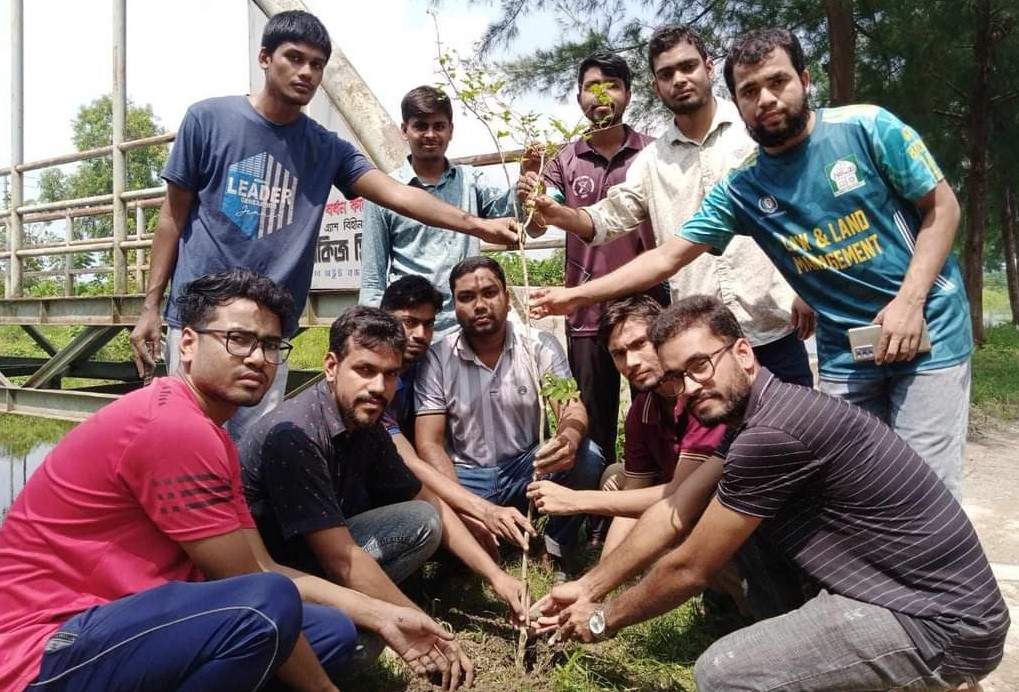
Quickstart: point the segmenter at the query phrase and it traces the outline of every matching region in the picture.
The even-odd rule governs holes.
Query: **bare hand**
[[[519,165],[521,174],[528,173],[538,174],[543,160],[544,146],[539,142],[535,141],[531,141],[526,146]]]
[[[551,315],[565,315],[571,313],[582,306],[583,301],[575,295],[574,289],[559,287],[551,287],[533,290],[530,297],[530,311],[532,319],[539,319]]]
[[[551,481],[537,481],[531,483],[527,489],[527,498],[534,501],[535,505],[539,512],[550,515],[568,515],[579,514],[582,510],[575,504],[576,491]]]
[[[492,559],[496,563],[500,562],[501,557],[499,553],[499,543],[494,533],[487,528],[484,522],[468,515],[461,515],[462,521],[480,545]]]
[[[520,224],[513,217],[503,217],[492,219],[479,219],[479,228],[475,235],[481,240],[492,244],[508,246],[515,249],[518,245],[520,234]]]
[[[523,623],[526,617],[526,613],[522,602],[522,598],[524,586],[522,582],[504,572],[500,571],[496,578],[492,580],[491,585],[497,596],[509,605],[512,611],[515,623]]]
[[[555,587],[546,595],[536,602],[532,608],[532,625],[538,635],[559,629],[560,615],[571,607],[592,603],[589,594],[579,581],[572,581]]]
[[[577,447],[567,436],[560,434],[547,442],[537,451],[534,461],[534,470],[537,475],[546,475],[566,471],[574,466]]]
[[[448,669],[443,671],[441,686],[443,690],[454,691],[461,688],[469,688],[473,686],[475,673],[472,662],[463,650],[459,642],[454,640],[440,642],[436,647],[448,664]]]
[[[422,675],[441,672],[448,673],[449,662],[442,652],[446,643],[453,641],[455,635],[439,625],[419,610],[401,606],[393,606],[392,613],[385,617],[378,633],[390,648],[406,662],[415,674]]]
[[[156,355],[162,350],[161,333],[162,320],[158,308],[154,309],[143,308],[141,313],[130,335],[130,343],[136,368],[140,379],[144,380],[151,376],[156,364]]]
[[[923,324],[923,316],[922,303],[912,304],[906,299],[896,297],[882,309],[874,319],[874,323],[882,325],[882,333],[875,356],[875,363],[880,365],[886,362],[909,361],[915,357],[920,343]]]
[[[524,550],[527,546],[527,540],[525,533],[535,536],[537,532],[531,523],[515,507],[502,507],[493,503],[489,502],[483,517],[484,527],[494,538],[497,546],[499,536]]]
[[[791,320],[791,325],[796,331],[798,338],[802,341],[809,339],[814,333],[816,326],[816,315],[811,307],[797,295],[793,301],[791,311],[792,315]]]
[[[531,198],[537,191],[541,189],[537,173],[531,172],[522,173],[517,182],[517,197],[519,202],[526,207],[532,202]]]

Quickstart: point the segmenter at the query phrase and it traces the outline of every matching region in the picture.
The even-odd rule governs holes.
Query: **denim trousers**
[[[826,692],[834,690],[841,692],[885,690],[952,690],[975,681],[966,676],[946,674],[929,667],[902,626],[890,610],[823,591],[802,607],[787,614],[769,619],[739,630],[716,641],[698,659],[695,666],[696,688],[702,692]]]
[[[497,466],[489,467],[457,465],[455,469],[460,482],[466,489],[483,498],[501,506],[515,506],[525,514],[527,505],[526,488],[533,481],[534,459],[538,448],[537,444],[524,453]],[[544,476],[543,480],[551,480],[574,490],[598,490],[599,481],[606,465],[601,449],[589,439],[585,439],[577,450],[573,467],[569,470]],[[546,551],[552,556],[563,557],[563,550],[576,545],[578,529],[583,521],[584,515],[550,517],[545,533]]]
[[[787,383],[796,384],[808,387],[813,387],[814,379],[805,345],[794,332],[775,341],[762,345],[753,347],[754,354],[760,364],[768,369],[780,380]]]
[[[329,675],[337,678],[357,649],[355,625],[337,608],[302,603],[296,586],[289,578],[273,573],[258,573],[201,583],[172,582],[73,615],[47,642],[39,676],[27,689],[51,692],[114,692],[207,691],[242,692],[280,687],[273,675],[289,657],[302,631]]]
[[[886,423],[920,455],[958,500],[961,494],[961,477],[968,426],[971,380],[971,364],[969,360],[956,366],[908,375],[869,379],[837,380],[821,377],[818,388],[822,392],[860,406]]]

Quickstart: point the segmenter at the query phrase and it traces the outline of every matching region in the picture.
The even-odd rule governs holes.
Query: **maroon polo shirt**
[[[627,169],[640,150],[654,140],[624,125],[627,136],[620,150],[609,161],[595,150],[583,138],[564,147],[546,167],[544,177],[547,184],[560,190],[565,195],[565,204],[572,208],[588,206],[603,198],[610,187],[624,181]],[[566,248],[565,285],[572,287],[608,274],[628,262],[641,252],[656,247],[655,237],[650,222],[646,221],[633,232],[624,235],[609,243],[598,246],[589,245],[572,234],[566,234]],[[566,318],[567,332],[570,337],[589,337],[597,335],[599,319],[604,305],[600,303],[576,310]],[[648,292],[661,302],[665,302],[667,294],[660,288]]]
[[[653,478],[656,483],[666,483],[671,481],[679,456],[683,452],[710,457],[724,437],[726,426],[705,427],[683,409],[677,406],[677,402],[649,391],[639,393],[634,399],[625,421],[624,468],[626,476],[637,478]]]

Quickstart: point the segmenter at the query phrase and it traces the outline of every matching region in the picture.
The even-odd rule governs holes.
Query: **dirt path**
[[[971,437],[967,450],[967,459],[963,481],[963,506],[974,525],[986,551],[1009,607],[1012,623],[1005,649],[1005,657],[998,669],[982,683],[985,692],[1019,692],[1019,430],[987,432]]]

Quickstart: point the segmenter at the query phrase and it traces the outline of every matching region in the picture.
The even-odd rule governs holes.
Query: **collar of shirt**
[[[315,390],[323,424],[330,437],[334,438],[346,432],[346,429],[341,416],[330,383],[324,379],[315,384]]]
[[[635,130],[624,124],[626,136],[619,150],[628,149],[639,151],[643,148],[641,137]],[[589,155],[604,158],[601,154],[591,147],[588,140],[582,137],[576,142],[575,149],[577,156],[585,156]]]
[[[724,127],[730,127],[741,120],[738,110],[733,102],[715,97],[716,109],[710,126],[702,141],[697,141],[686,136],[676,125],[675,118],[671,119],[663,137],[672,144],[691,144],[697,146],[703,146],[715,131]]]
[[[458,167],[452,165],[447,158],[445,160],[446,168],[437,182],[433,184],[424,182],[419,179],[411,163],[410,155],[408,156],[406,162],[398,169],[391,174],[394,179],[402,183],[423,188],[439,188],[452,178],[456,176]]]
[[[641,417],[642,424],[647,425],[662,425],[671,416],[673,421],[675,418],[675,409],[677,402],[676,400],[662,396],[652,390],[646,398]]]
[[[746,427],[746,423],[752,418],[763,405],[765,400],[765,395],[769,386],[775,377],[768,369],[762,366],[752,386],[750,395],[740,428]]]
[[[464,360],[470,361],[487,368],[480,360],[467,341],[461,328],[457,331],[453,347],[458,356]],[[513,323],[507,319],[506,326],[506,334],[502,356],[513,353],[515,342],[515,333]],[[498,363],[503,361],[501,356]]]

